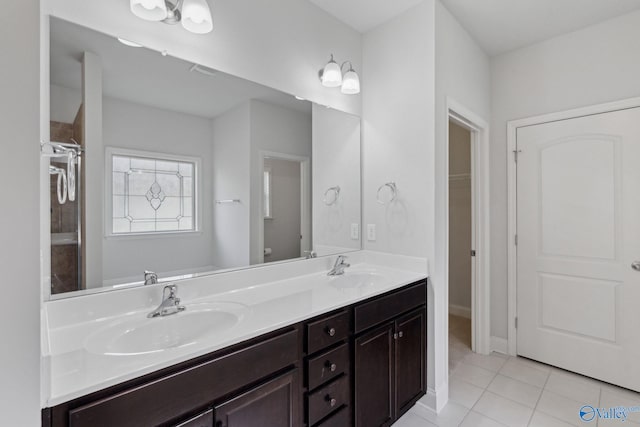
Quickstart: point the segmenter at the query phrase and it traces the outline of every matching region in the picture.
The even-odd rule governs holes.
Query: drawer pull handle
[[[328,335],[332,337],[336,335],[336,329],[332,327],[327,327],[326,331]]]
[[[337,403],[337,401],[336,399],[331,397],[330,395],[326,395],[325,399],[329,404],[331,407],[335,407]]]
[[[327,361],[325,364],[326,367],[330,369],[331,372],[335,372],[337,369],[337,365],[334,363],[329,362],[331,361]]]

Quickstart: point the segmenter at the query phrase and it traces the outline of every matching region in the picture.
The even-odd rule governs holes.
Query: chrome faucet
[[[181,300],[177,296],[177,285],[169,285],[164,287],[163,292],[163,299],[161,303],[154,311],[150,312],[147,316],[149,318],[162,317],[178,313],[179,312],[184,311],[187,307],[179,305]]]
[[[332,276],[340,275],[344,274],[344,269],[351,266],[350,265],[350,264],[344,261],[348,258],[347,257],[343,255],[339,255],[336,260],[333,267],[327,274],[327,275]]]
[[[317,253],[314,251],[305,250],[304,252],[306,260],[307,259],[317,258]]]
[[[144,273],[144,285],[148,285],[157,284],[158,282],[158,276],[155,272],[147,270],[145,270]]]

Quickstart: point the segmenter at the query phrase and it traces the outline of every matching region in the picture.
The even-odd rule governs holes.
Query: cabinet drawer
[[[307,362],[308,388],[311,390],[336,377],[344,373],[348,373],[350,360],[349,355],[349,346],[345,343],[337,348],[311,358]]]
[[[346,407],[341,410],[324,421],[317,425],[317,427],[345,427],[351,425],[350,418],[350,412],[348,407]]]
[[[346,310],[339,313],[308,323],[306,327],[307,337],[307,353],[310,354],[336,343],[346,338],[349,333],[349,314]]]
[[[402,313],[426,303],[426,282],[422,282],[407,288],[362,304],[355,307],[354,312],[355,325],[354,332],[358,333],[395,317]]]
[[[213,427],[213,410],[211,409],[186,421],[176,425],[175,427]]]
[[[188,413],[204,406],[218,398],[259,380],[297,362],[299,357],[298,346],[298,330],[294,329],[277,336],[253,344],[212,360],[90,403],[69,410],[69,427],[90,427],[159,425],[171,421],[181,414]]]
[[[337,380],[314,392],[308,395],[308,425],[312,425],[316,423],[320,420],[343,406],[348,405],[349,401],[349,376],[343,376]]]

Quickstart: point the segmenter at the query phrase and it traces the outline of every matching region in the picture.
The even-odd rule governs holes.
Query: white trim
[[[515,244],[515,236],[517,232],[517,169],[513,154],[517,146],[517,128],[564,120],[621,110],[640,107],[640,96],[607,103],[599,104],[563,111],[556,112],[509,121],[507,123],[507,173],[508,195],[508,306],[508,354],[516,356],[517,352],[517,331],[515,327],[515,319],[517,315],[517,248]]]
[[[449,390],[448,387],[448,383],[443,384],[436,390],[428,388],[425,396],[424,396],[415,404],[414,409],[417,414],[428,420],[436,416],[446,405],[448,401]]]
[[[508,351],[508,343],[507,339],[501,338],[502,337],[491,336],[491,350],[492,352],[496,352],[504,354],[509,354]]]
[[[471,308],[453,304],[449,304],[449,314],[469,319],[473,318],[472,317],[472,310]]]
[[[489,209],[490,205],[489,192],[489,125],[477,114],[451,98],[447,96],[447,125],[445,131],[445,177],[449,174],[448,162],[449,150],[449,139],[448,124],[451,119],[472,131],[472,196],[473,222],[472,243],[476,250],[475,264],[472,270],[472,305],[471,309],[472,327],[472,347],[474,351],[487,355],[490,351],[490,228]],[[448,305],[448,283],[449,273],[448,269],[449,223],[448,217],[449,189],[446,184],[445,193],[445,281],[447,288],[447,298],[446,305]]]

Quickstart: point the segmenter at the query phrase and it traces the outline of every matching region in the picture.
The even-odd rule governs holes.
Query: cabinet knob
[[[401,330],[398,334],[399,338],[402,338],[403,337],[403,333]]]
[[[335,372],[337,369],[337,365],[334,363],[329,362],[331,361],[327,361],[325,365],[326,367],[330,369],[331,372]]]
[[[337,403],[337,400],[329,395],[328,394],[325,398],[327,402],[328,402],[331,407],[335,407]]]
[[[336,329],[332,327],[327,327],[326,331],[328,335],[332,337],[336,335]]]

